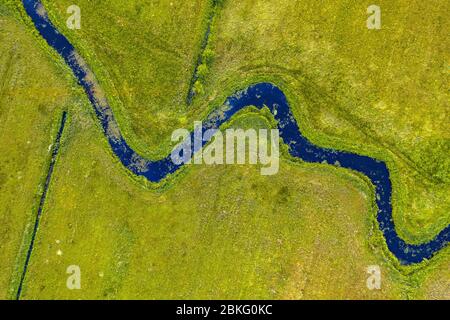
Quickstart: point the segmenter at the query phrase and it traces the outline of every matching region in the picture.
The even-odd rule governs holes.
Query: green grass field
[[[17,279],[17,272],[21,267],[28,242],[30,227],[33,223],[45,175],[47,164],[50,158],[49,148],[53,142],[62,109],[70,109],[85,102],[80,89],[74,86],[74,82],[67,70],[59,65],[44,51],[37,44],[36,39],[25,25],[18,20],[18,14],[0,3],[0,143],[1,147],[0,158],[0,252],[1,256],[0,261],[0,298],[4,299],[9,296],[9,288]]]
[[[401,267],[388,251],[375,220],[373,187],[360,175],[343,169],[294,161],[284,151],[277,176],[261,176],[258,167],[248,165],[230,166],[190,166],[161,186],[151,186],[131,176],[112,154],[90,105],[62,60],[45,44],[15,1],[0,0],[0,252],[0,298],[14,298],[49,161],[49,145],[53,143],[62,110],[69,110],[69,117],[24,286],[23,299],[221,298],[352,299],[450,299],[450,251],[449,246],[432,259],[413,267]],[[174,129],[191,126],[236,90],[259,81],[271,81],[285,90],[303,133],[317,144],[369,155],[387,161],[392,174],[394,218],[398,232],[407,241],[420,243],[430,239],[450,222],[450,163],[448,156],[450,144],[448,92],[449,68],[448,3],[441,1],[377,1],[382,10],[382,30],[367,30],[366,25],[368,1],[322,1],[262,0],[222,1],[215,9],[210,1],[99,1],[77,0],[82,11],[81,30],[69,30],[66,26],[68,0],[42,1],[58,29],[72,42],[98,78],[127,141],[142,154],[157,159],[171,151],[170,135]],[[211,55],[200,77],[202,89],[188,106],[185,100],[208,20],[215,13],[208,45]],[[236,116],[230,126],[242,128],[270,127],[274,119],[251,109]],[[379,265],[382,271],[382,290],[367,290],[366,266]],[[80,265],[82,280],[81,291],[66,288],[67,266]]]

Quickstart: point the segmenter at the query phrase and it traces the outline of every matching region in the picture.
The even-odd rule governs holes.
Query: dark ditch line
[[[195,83],[199,79],[198,70],[199,66],[203,63],[203,54],[209,42],[209,37],[211,33],[211,29],[214,18],[217,12],[217,10],[220,0],[212,0],[211,9],[208,19],[206,31],[203,37],[199,54],[197,58],[196,65],[192,76],[189,85],[188,92],[186,98],[186,104],[190,106],[195,95],[194,88]]]
[[[63,111],[60,126],[55,140],[52,149],[51,159],[42,194],[40,200],[39,204],[30,243],[28,249],[24,266],[17,292],[16,296],[16,300],[19,300],[21,295],[24,281],[34,246],[36,235],[38,230],[43,208],[46,198],[52,175],[56,161],[60,146],[60,142],[63,131],[66,123],[67,117],[67,111]]]

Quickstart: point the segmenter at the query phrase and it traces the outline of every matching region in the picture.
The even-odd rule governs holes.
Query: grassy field
[[[82,26],[80,30],[69,30],[66,25],[66,10],[74,1],[43,1],[53,21],[76,46],[98,78],[101,86],[108,95],[108,100],[113,108],[124,136],[131,145],[152,158],[158,158],[167,154],[167,143],[174,128],[186,125],[188,119],[190,125],[197,115],[185,106],[185,101],[207,23],[207,18],[212,7],[208,0],[183,1],[155,1],[145,2],[137,0],[127,1],[91,1],[85,0],[76,2],[82,9]]]
[[[24,252],[27,248],[30,228],[33,222],[47,169],[47,164],[50,158],[49,148],[53,142],[62,110],[78,103],[81,91],[73,86],[74,82],[65,69],[56,65],[36,43],[36,39],[18,18],[18,14],[0,3],[0,171],[0,271],[0,299],[8,298],[10,285],[16,281],[22,265]]]
[[[223,167],[200,166],[191,168],[165,192],[149,192],[129,180],[118,163],[114,163],[102,143],[101,135],[91,119],[86,117],[73,121],[64,146],[42,223],[39,244],[29,272],[24,298],[232,298],[361,298],[402,297],[402,276],[368,246],[368,235],[372,229],[369,187],[343,170],[326,167],[282,162],[280,174],[269,177],[260,176],[257,166]],[[385,286],[382,291],[369,291],[365,286],[365,267],[371,264],[381,264],[385,273]],[[82,290],[69,291],[65,286],[66,268],[72,264],[79,265],[83,274]],[[261,118],[248,115],[234,123],[236,127],[261,125]]]
[[[23,293],[24,299],[53,298],[248,298],[449,299],[449,247],[432,260],[414,268],[401,268],[388,254],[374,220],[373,191],[365,179],[347,170],[292,161],[284,154],[278,175],[263,177],[255,166],[198,166],[186,168],[162,189],[148,188],[128,174],[111,153],[92,112],[67,69],[33,32],[28,20],[19,18],[18,10],[0,5],[0,88],[1,148],[0,187],[2,191],[0,223],[1,257],[0,298],[12,297],[17,285],[17,271],[21,270],[26,242],[49,157],[49,150],[62,109],[69,109],[70,118],[50,189]],[[324,5],[319,1],[260,0],[224,1],[217,8],[207,49],[213,53],[201,78],[203,89],[188,107],[185,100],[212,5],[209,1],[110,1],[77,0],[82,12],[82,30],[69,30],[65,27],[66,9],[73,1],[44,1],[52,20],[76,47],[98,77],[127,140],[143,154],[155,158],[169,153],[171,131],[200,119],[237,89],[261,80],[274,82],[285,91],[303,132],[316,143],[373,156],[387,161],[393,174],[395,223],[399,232],[406,240],[420,242],[429,239],[450,222],[449,173],[448,89],[448,22],[443,14],[449,9],[443,1],[379,1],[383,13],[382,30],[375,31],[365,28],[367,2],[339,1]],[[271,120],[250,110],[233,119],[232,127],[268,127]],[[375,264],[382,268],[382,290],[369,291],[366,287],[366,266]],[[82,274],[82,290],[67,290],[67,266],[79,264]]]
[[[449,22],[441,16],[449,4],[435,0],[426,4],[420,1],[379,1],[378,5],[382,8],[382,30],[375,31],[366,29],[366,10],[371,1],[338,1],[334,4],[323,5],[322,1],[277,1],[277,6],[270,1],[249,1],[234,3],[226,2],[217,19],[215,49],[216,57],[205,88],[208,93],[201,100],[209,100],[235,87],[242,87],[261,78],[276,82],[288,93],[297,117],[304,120],[300,124],[301,128],[313,140],[319,143],[375,156],[389,161],[391,171],[398,171],[393,181],[396,192],[394,214],[400,234],[408,240],[418,242],[428,239],[448,224],[450,217],[449,178],[450,161],[448,157],[450,146],[448,84],[449,43],[447,33]]]
[[[118,2],[99,4],[81,0],[83,26],[80,31],[68,30],[65,24],[65,10],[71,3],[67,1],[44,1],[50,12],[50,16],[86,58],[106,92],[126,138],[142,154],[155,158],[165,155],[170,148],[170,135],[174,128],[187,126],[219,104],[232,92],[258,80],[273,81],[287,91],[298,118],[304,119],[300,125],[311,139],[325,145],[353,150],[390,161],[392,171],[398,171],[394,183],[397,187],[395,215],[400,233],[408,240],[418,242],[431,238],[448,223],[450,218],[449,171],[450,132],[447,125],[449,114],[448,95],[445,89],[449,79],[448,71],[449,45],[447,39],[448,21],[441,16],[446,3],[439,0],[427,5],[419,1],[386,1],[379,4],[383,9],[383,29],[376,31],[366,29],[366,9],[370,2],[341,1],[325,6],[317,1],[278,1],[276,6],[270,1],[241,1],[237,4],[227,1],[220,5],[215,18],[209,46],[213,52],[213,61],[203,80],[204,94],[197,97],[192,106],[185,106],[184,101],[210,6],[208,1],[179,3],[180,8],[173,8],[175,2],[163,1],[139,7],[131,0],[125,5]],[[167,53],[161,54],[156,43],[162,38],[186,53],[178,63]],[[137,24],[132,29],[127,23]],[[419,17],[423,23],[416,23]]]

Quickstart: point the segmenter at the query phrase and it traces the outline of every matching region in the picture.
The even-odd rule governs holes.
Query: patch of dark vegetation
[[[200,55],[197,59],[196,66],[189,86],[188,93],[186,100],[186,104],[189,105],[191,104],[194,97],[204,93],[204,82],[209,72],[210,67],[214,57],[214,51],[211,44],[212,42],[211,35],[213,34],[214,22],[218,12],[221,8],[225,0],[212,0],[211,3],[212,8],[208,19],[206,31],[201,45]]]
[[[3,186],[6,182],[7,178],[7,175],[4,173],[0,171],[0,190],[1,190]]]
[[[277,202],[280,203],[286,203],[290,201],[291,193],[290,189],[286,186],[283,186],[278,190],[277,195]]]

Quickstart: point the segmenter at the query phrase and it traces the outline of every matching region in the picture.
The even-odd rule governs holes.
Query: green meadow
[[[410,267],[401,266],[387,249],[375,219],[374,190],[366,178],[348,170],[327,165],[307,164],[289,157],[283,147],[279,174],[262,177],[258,166],[188,166],[159,186],[146,183],[128,173],[111,151],[90,104],[63,61],[42,41],[17,1],[0,0],[0,270],[0,299],[14,298],[23,266],[56,132],[63,109],[70,112],[23,289],[22,299],[199,299],[450,299],[449,246],[429,261]],[[232,93],[258,81],[272,81],[285,91],[302,132],[316,144],[368,155],[386,161],[392,174],[394,219],[398,233],[409,242],[420,243],[431,239],[450,222],[448,67],[449,51],[447,12],[450,4],[442,1],[377,1],[382,11],[382,30],[368,30],[366,25],[368,1],[296,1],[290,0],[194,1],[102,1],[76,0],[81,10],[81,30],[69,30],[66,25],[68,0],[43,1],[51,20],[74,45],[98,78],[118,121],[122,133],[132,147],[153,160],[168,154],[173,146],[169,136],[176,128],[191,128],[194,120],[201,120]],[[238,128],[273,128],[273,117],[250,108],[234,117],[228,126]],[[381,290],[367,290],[368,265],[379,265],[383,273]],[[68,265],[81,266],[81,290],[69,290],[66,285]],[[198,57],[203,56],[192,105],[185,102]],[[210,16],[214,16],[206,50],[202,55],[201,46]]]
[[[57,131],[61,110],[70,108],[84,102],[81,90],[74,85],[74,81],[68,71],[37,45],[36,38],[28,27],[20,20],[18,12],[0,3],[0,176],[0,271],[0,299],[9,297],[11,285],[16,283],[18,275],[21,271],[24,255],[28,246],[31,227],[33,223],[47,168],[47,164],[50,159],[50,148]]]

